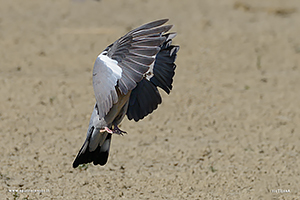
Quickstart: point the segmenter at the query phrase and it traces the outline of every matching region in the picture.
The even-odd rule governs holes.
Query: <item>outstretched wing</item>
[[[120,90],[123,94],[127,94],[127,92],[135,88],[137,82],[141,81],[144,75],[149,69],[150,65],[155,61],[155,55],[159,52],[160,48],[159,46],[165,41],[165,37],[161,34],[166,32],[172,28],[172,25],[161,26],[169,20],[163,19],[146,24],[129,32],[114,43],[108,51],[107,56],[117,61],[119,66],[121,67],[123,71],[121,79],[119,81],[118,86]]]
[[[172,25],[164,25],[169,19],[164,19],[162,20],[158,20],[141,26],[129,32],[104,50],[97,58],[94,66],[93,75],[93,81],[94,91],[97,103],[100,118],[104,117],[118,100],[117,89],[120,90],[121,94],[126,95],[130,91],[136,87],[137,83],[141,81],[146,73],[154,62],[156,54],[160,51],[160,47],[166,39],[163,34],[172,28]]]
[[[99,117],[100,119],[104,117],[108,112],[112,106],[113,104],[117,103],[118,99],[117,90],[116,92],[115,86],[117,85],[117,81],[121,78],[122,70],[118,67],[117,63],[118,62],[113,60],[101,53],[97,58],[94,65],[93,74],[93,84],[94,92],[97,104]]]
[[[153,73],[151,78],[147,77],[138,83],[136,88],[133,89],[130,96],[128,109],[127,112],[127,116],[129,120],[133,119],[137,121],[143,118],[154,111],[162,101],[157,87],[159,87],[169,94],[172,87],[173,77],[175,73],[175,69],[176,67],[175,62],[177,54],[179,50],[179,46],[171,45],[173,39],[176,35],[174,32],[169,34],[165,34],[166,40],[163,44],[159,53],[157,54],[153,69]]]

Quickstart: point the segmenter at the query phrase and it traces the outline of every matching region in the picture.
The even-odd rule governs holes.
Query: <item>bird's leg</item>
[[[125,134],[127,134],[127,132],[122,130],[116,125],[115,124],[113,129],[114,130],[112,130],[114,134],[122,135],[123,136]]]

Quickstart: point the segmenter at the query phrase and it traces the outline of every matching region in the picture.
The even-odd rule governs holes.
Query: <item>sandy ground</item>
[[[0,164],[0,199],[285,199],[300,199],[300,126],[300,92],[300,0],[294,0],[195,0],[137,1],[133,0],[99,1],[85,0],[12,1],[0,0]],[[174,88],[170,95],[163,94],[163,103],[152,115],[137,123],[125,119],[121,127],[130,134],[123,137],[114,135],[108,164],[104,167],[88,165],[80,169],[72,169],[72,163],[85,138],[89,119],[95,101],[92,86],[92,69],[95,58],[104,48],[131,29],[147,22],[168,17],[178,35],[173,42],[182,46],[178,55]]]

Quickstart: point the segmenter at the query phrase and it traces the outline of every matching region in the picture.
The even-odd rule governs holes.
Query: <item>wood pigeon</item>
[[[72,166],[75,168],[82,164],[93,162],[94,165],[106,165],[109,153],[112,134],[117,134],[122,135],[127,132],[117,128],[126,114],[129,120],[134,119],[136,122],[153,112],[162,101],[160,94],[157,87],[159,87],[169,94],[171,89],[176,66],[175,61],[179,47],[171,44],[177,33],[167,33],[172,27],[172,25],[164,25],[169,19],[161,19],[141,26],[129,32],[107,47],[96,59],[93,70],[93,85],[96,102],[90,120],[86,139],[77,156]]]

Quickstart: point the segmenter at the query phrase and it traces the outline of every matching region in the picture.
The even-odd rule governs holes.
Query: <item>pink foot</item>
[[[110,133],[111,134],[115,133],[110,129],[108,127],[104,127],[106,128],[100,130],[101,133],[106,132]]]

